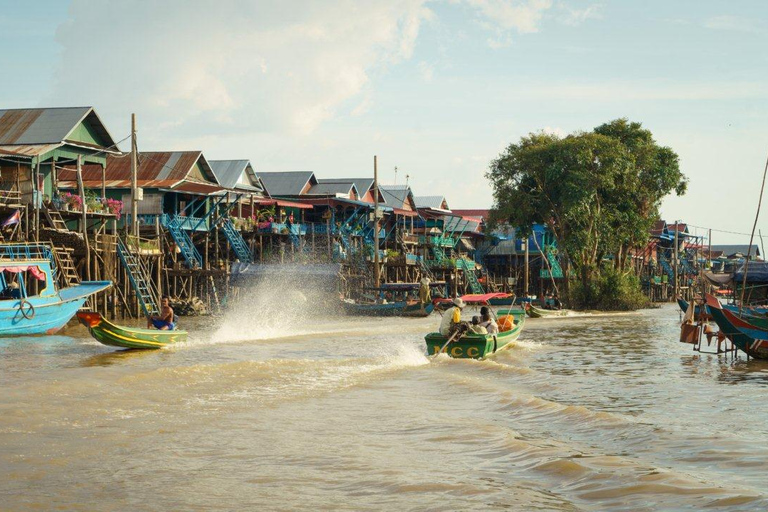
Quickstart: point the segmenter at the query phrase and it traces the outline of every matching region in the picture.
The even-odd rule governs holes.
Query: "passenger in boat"
[[[559,300],[558,295],[555,293],[552,297],[552,309],[559,310],[562,308],[562,304]]]
[[[440,334],[444,336],[448,336],[460,326],[462,325],[461,316],[461,312],[465,305],[464,301],[460,298],[453,298],[452,305],[443,315],[439,330]]]
[[[499,330],[498,324],[490,314],[490,310],[487,306],[483,306],[480,310],[481,316],[480,325],[484,327],[488,333],[493,335],[498,334]]]
[[[163,296],[161,300],[161,308],[160,315],[154,315],[148,318],[147,328],[154,327],[160,330],[172,330],[176,327],[174,322],[175,318],[173,309],[170,306],[170,301],[168,296]]]
[[[21,292],[19,286],[17,282],[10,282],[6,287],[0,294],[0,299],[21,299]]]
[[[481,317],[476,315],[472,317],[471,326],[470,324],[470,329],[473,333],[480,334],[488,334],[488,330],[483,326],[481,324]]]
[[[422,304],[426,304],[431,302],[430,279],[427,277],[423,277],[420,282],[419,291],[419,299]]]

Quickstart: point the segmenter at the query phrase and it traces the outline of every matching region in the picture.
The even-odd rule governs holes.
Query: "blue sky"
[[[141,150],[202,149],[209,158],[250,158],[259,170],[314,170],[321,177],[371,174],[372,155],[378,154],[383,181],[404,180],[407,174],[417,196],[444,193],[453,207],[490,207],[490,189],[483,176],[489,162],[509,143],[530,132],[544,129],[564,134],[593,127],[620,116],[644,123],[660,143],[674,148],[691,183],[686,197],[666,199],[661,212],[667,220],[682,219],[694,225],[742,233],[750,231],[768,148],[768,43],[768,5],[763,2],[523,0],[401,0],[358,2],[343,0],[279,2],[181,1],[116,3],[77,0],[42,2],[0,2],[0,68],[5,77],[0,86],[3,107],[94,105],[117,140],[127,136],[131,111],[138,115]],[[749,237],[715,231],[712,243],[746,243]]]

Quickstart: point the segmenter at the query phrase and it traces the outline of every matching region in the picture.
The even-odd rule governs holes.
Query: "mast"
[[[134,236],[138,236],[138,197],[137,174],[138,157],[137,153],[136,130],[136,118],[135,114],[132,114],[131,119],[131,231]]]
[[[756,227],[760,212],[763,194],[766,178],[766,174],[768,174],[768,161],[767,159],[763,175],[757,210],[756,213],[750,238],[744,269],[744,273],[742,281],[742,286],[739,310],[739,314],[741,314],[744,303],[744,297],[746,286],[749,260],[754,237]]]

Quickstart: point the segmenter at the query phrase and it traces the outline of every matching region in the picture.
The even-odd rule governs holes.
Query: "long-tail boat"
[[[417,317],[425,317],[430,315],[434,309],[434,304],[430,303],[424,304],[418,301],[414,302],[398,301],[379,304],[375,303],[358,303],[342,301],[342,306],[346,313],[350,315],[365,316],[394,316]]]
[[[759,359],[768,359],[768,332],[761,330],[741,319],[728,310],[723,308],[717,299],[709,294],[705,294],[705,300],[707,305],[714,320],[723,334],[740,350],[744,352],[749,356]]]
[[[120,326],[112,323],[105,319],[98,312],[78,312],[77,316],[81,323],[87,327],[92,337],[104,345],[130,349],[158,349],[170,344],[187,341],[187,332],[180,330],[166,330],[148,329]]]
[[[11,336],[41,334],[52,334],[64,327],[90,296],[108,288],[113,284],[109,281],[88,281],[58,289],[54,254],[51,246],[39,243],[18,243],[16,244],[0,244],[0,336]]]
[[[525,303],[525,310],[530,318],[537,318],[558,317],[567,316],[571,310],[564,309],[554,310],[539,308],[530,303]]]
[[[522,309],[510,309],[497,311],[497,316],[510,315],[514,317],[514,324],[510,330],[502,331],[495,335],[487,334],[480,334],[468,332],[459,338],[446,345],[449,338],[437,332],[430,333],[425,336],[428,355],[437,355],[445,345],[444,352],[454,358],[466,358],[481,359],[502,349],[507,347],[518,338],[523,329],[526,315]]]

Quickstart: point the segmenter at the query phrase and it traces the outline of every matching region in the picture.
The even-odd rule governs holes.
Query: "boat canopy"
[[[0,265],[0,270],[12,273],[19,273],[27,271],[33,276],[37,279],[41,281],[45,281],[46,277],[45,273],[36,265],[20,265],[16,264],[11,266],[4,266]]]

